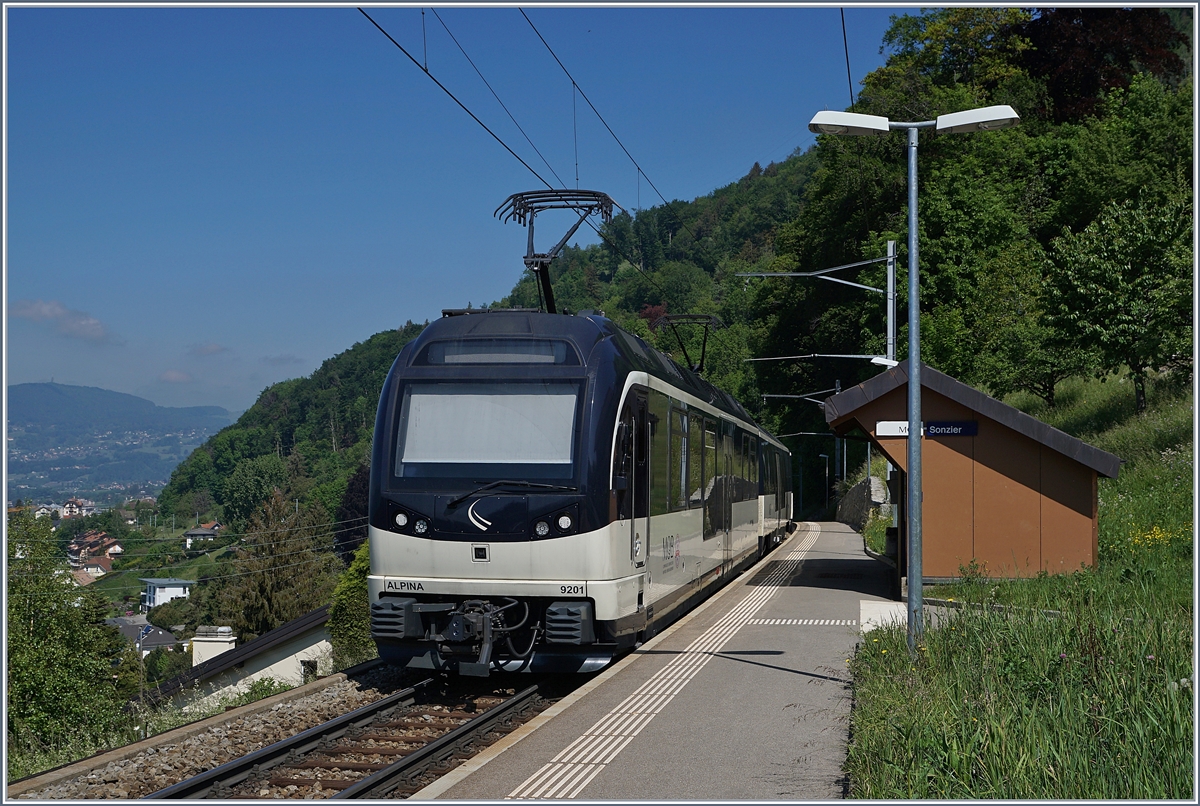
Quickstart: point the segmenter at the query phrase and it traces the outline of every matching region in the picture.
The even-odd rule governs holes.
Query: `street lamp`
[[[940,133],[959,133],[996,130],[1018,125],[1020,118],[1010,105],[998,105],[938,116],[937,120],[914,122],[894,122],[885,117],[848,112],[820,111],[812,119],[808,127],[813,133],[839,135],[883,135],[892,130],[906,130],[908,157],[908,244],[909,324],[908,435],[907,448],[908,470],[907,498],[908,504],[908,643],[910,652],[914,652],[923,627],[921,527],[922,522],[921,479],[921,399],[918,279],[919,275],[917,225],[917,137],[919,129],[934,128]]]

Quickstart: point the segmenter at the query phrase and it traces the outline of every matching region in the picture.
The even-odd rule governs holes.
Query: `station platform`
[[[821,800],[845,797],[844,763],[851,705],[846,662],[860,638],[862,621],[903,612],[903,604],[888,600],[890,567],[865,553],[861,536],[840,523],[802,523],[797,531],[761,562],[734,580],[702,606],[512,734],[415,795],[413,799],[505,800],[510,799],[657,800]]]

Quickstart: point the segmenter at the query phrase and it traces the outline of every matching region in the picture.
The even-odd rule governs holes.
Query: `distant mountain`
[[[8,388],[8,421],[9,497],[51,497],[147,484],[151,489],[165,484],[175,466],[198,445],[232,421],[228,410],[217,406],[161,407],[143,398],[99,388],[49,383],[16,384]]]
[[[128,394],[92,387],[75,386],[53,383],[27,383],[8,387],[9,425],[27,429],[54,429],[59,432],[97,431],[180,430],[205,429],[215,431],[231,423],[230,413],[225,408],[214,406],[179,407],[161,407],[148,400]]]

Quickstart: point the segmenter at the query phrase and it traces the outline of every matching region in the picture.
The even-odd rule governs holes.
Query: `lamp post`
[[[919,281],[917,197],[917,154],[918,130],[932,128],[941,133],[960,133],[1003,129],[1017,125],[1021,120],[1010,105],[998,105],[938,116],[936,120],[913,122],[892,122],[886,117],[847,112],[820,111],[810,120],[809,128],[813,133],[839,135],[883,135],[892,130],[905,130],[907,134],[908,178],[908,293],[909,352],[907,461],[908,465],[907,503],[908,557],[907,635],[910,652],[916,652],[916,643],[923,631],[922,563],[921,536],[922,517],[920,336],[919,331]]]

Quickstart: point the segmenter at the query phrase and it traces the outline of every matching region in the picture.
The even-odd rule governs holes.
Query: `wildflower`
[[[887,649],[883,649],[881,652],[882,654],[886,654],[888,651]]]
[[[873,639],[873,642],[878,643],[879,639],[875,638],[877,639]]]
[[[1152,661],[1156,658],[1152,655],[1147,655],[1146,658],[1148,660]]]
[[[1066,653],[1060,653],[1060,659],[1066,659],[1067,657]]]

